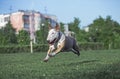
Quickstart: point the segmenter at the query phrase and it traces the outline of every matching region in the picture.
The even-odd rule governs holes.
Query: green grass
[[[120,79],[120,50],[101,50],[97,51],[81,51],[81,56],[79,56],[79,57],[71,52],[65,53],[64,52],[57,55],[49,60],[47,63],[43,62],[44,56],[45,58],[46,53],[32,53],[34,54],[28,53],[20,53],[4,54],[0,54],[0,79]]]

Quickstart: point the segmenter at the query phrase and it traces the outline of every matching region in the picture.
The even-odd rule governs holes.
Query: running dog
[[[79,57],[80,54],[79,49],[77,45],[76,41],[73,37],[69,36],[65,36],[60,30],[60,29],[59,25],[56,25],[55,28],[53,28],[49,26],[49,30],[47,38],[47,42],[49,43],[49,49],[45,58],[44,57],[44,62],[46,62],[50,59],[49,58],[54,56],[60,52],[63,51],[72,51],[73,53],[78,55]]]

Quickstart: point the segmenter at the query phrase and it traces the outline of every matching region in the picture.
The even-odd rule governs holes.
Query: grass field
[[[43,62],[44,56],[45,58],[46,53],[32,53],[34,54],[28,53],[20,53],[4,54],[0,54],[0,79],[120,79],[120,50],[101,50],[97,51],[81,51],[81,56],[79,56],[79,57],[71,52],[65,53],[64,52],[57,55],[49,60],[47,63]]]

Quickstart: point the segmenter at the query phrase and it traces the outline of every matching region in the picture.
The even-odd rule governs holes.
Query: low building
[[[3,14],[1,15],[0,16],[0,30],[2,27],[6,27],[4,26],[9,22],[10,18],[10,14]]]
[[[69,27],[66,23],[66,25],[64,25],[64,32],[66,36],[68,36],[75,37],[75,33],[73,31],[69,31]]]
[[[86,31],[84,32],[89,32],[89,27],[87,26],[88,27],[85,27],[82,29]]]

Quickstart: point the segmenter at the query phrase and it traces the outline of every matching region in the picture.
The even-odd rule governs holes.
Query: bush
[[[0,53],[17,53],[26,52],[30,52],[30,45],[16,45],[18,46],[14,45],[12,46],[0,46]],[[82,50],[99,50],[104,49],[104,47],[103,43],[97,43],[88,42],[84,43],[78,43],[78,45],[81,51]],[[48,44],[42,44],[38,45],[33,45],[33,51],[36,52],[42,52],[40,51],[45,52],[48,50]]]
[[[24,45],[20,46],[22,45],[17,46],[13,45],[15,46],[0,46],[0,53],[17,53],[26,52],[30,52],[30,45]],[[47,51],[48,47],[48,45],[44,44],[40,45],[35,45],[33,46],[33,50],[34,52],[38,52],[43,51],[43,52]]]
[[[79,45],[79,49],[82,50],[99,50],[104,49],[104,44],[103,43],[95,42],[97,43],[93,42],[79,42],[78,45]]]

